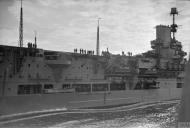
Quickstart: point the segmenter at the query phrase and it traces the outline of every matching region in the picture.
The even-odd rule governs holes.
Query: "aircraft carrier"
[[[98,23],[97,28],[97,42],[96,53],[92,50],[88,50],[80,48],[74,48],[74,52],[61,52],[42,49],[37,47],[38,41],[35,35],[35,42],[28,42],[27,47],[23,47],[23,19],[23,11],[21,5],[20,16],[19,39],[19,47],[14,46],[0,45],[0,115],[6,115],[29,112],[35,112],[54,109],[63,109],[86,108],[104,107],[133,104],[136,103],[158,102],[164,100],[180,99],[181,95],[181,89],[183,85],[184,69],[187,60],[184,58],[186,54],[182,48],[182,43],[175,38],[178,26],[175,22],[175,17],[178,13],[177,8],[171,8],[170,14],[173,18],[173,23],[170,25],[156,25],[156,39],[150,42],[152,50],[146,52],[138,55],[133,55],[129,51],[127,54],[123,51],[117,55],[111,53],[108,49],[100,52],[99,47],[99,31],[100,27]]]

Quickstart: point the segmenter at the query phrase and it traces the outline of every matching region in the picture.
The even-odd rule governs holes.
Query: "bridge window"
[[[90,84],[73,84],[74,89],[75,87],[76,92],[90,92],[91,88],[90,90]]]
[[[44,84],[44,89],[53,89],[53,84]]]
[[[182,88],[183,84],[184,83],[177,83],[177,88]]]
[[[110,85],[110,89],[113,90],[125,90],[125,84],[123,83],[111,83]]]
[[[25,94],[40,94],[42,90],[42,85],[38,84],[34,84],[36,85],[18,85],[18,89],[17,93],[20,95]]]
[[[95,91],[107,91],[108,89],[108,84],[93,84],[92,86],[92,90]]]
[[[62,87],[64,89],[69,89],[70,88],[70,84],[63,84]]]

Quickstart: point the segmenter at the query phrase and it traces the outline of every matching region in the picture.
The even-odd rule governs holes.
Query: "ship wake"
[[[0,125],[4,125],[12,123],[15,123],[28,120],[27,121],[35,119],[50,117],[50,118],[54,116],[70,114],[90,114],[107,113],[112,113],[123,112],[136,110],[140,109],[144,109],[150,107],[152,107],[158,105],[162,105],[175,104],[179,103],[179,100],[171,100],[171,101],[153,102],[146,102],[140,103],[124,106],[115,107],[111,108],[107,108],[99,109],[101,108],[95,109],[70,109],[62,108],[52,109],[40,111],[36,111],[24,113],[21,113],[10,115],[1,116],[0,119]],[[57,125],[56,126],[57,128]]]

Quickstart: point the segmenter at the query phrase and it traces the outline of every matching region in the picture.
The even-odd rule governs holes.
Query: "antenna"
[[[99,57],[100,54],[99,53],[99,22],[101,18],[98,18],[98,22],[97,31],[97,40],[96,49],[96,53]]]
[[[178,26],[179,25],[175,24],[175,15],[178,15],[178,12],[176,7],[175,7],[171,8],[170,16],[171,14],[173,17],[173,24],[171,26],[171,30],[173,37],[174,41],[175,39],[175,33],[177,32],[177,28]]]
[[[37,31],[34,30],[35,40],[35,48],[37,48]]]
[[[20,13],[20,17],[19,30],[19,47],[23,47],[23,11],[22,4],[22,0],[21,0],[21,4]]]

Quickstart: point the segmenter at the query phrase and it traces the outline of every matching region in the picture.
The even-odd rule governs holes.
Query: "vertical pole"
[[[2,90],[2,96],[5,96],[5,91],[6,83],[7,71],[7,67],[4,71],[3,83]]]
[[[92,94],[93,89],[92,91],[92,82],[90,85],[90,91]]]
[[[108,83],[108,90],[110,93],[110,83]]]
[[[106,94],[107,88],[105,84],[104,89],[104,106],[106,103]]]
[[[102,18],[98,18],[98,22],[97,31],[97,39],[96,50],[96,54],[99,56],[100,55],[99,50],[99,20]]]
[[[104,93],[104,106],[106,103],[106,90]]]
[[[173,14],[173,26],[175,23],[175,14]],[[173,39],[175,39],[175,32],[173,32]]]
[[[23,47],[23,11],[22,4],[22,0],[21,0],[21,4],[20,13],[20,20],[19,33],[19,47]]]
[[[18,53],[18,57],[16,63],[17,73],[19,71],[22,63],[22,59],[23,53],[22,49],[23,45],[23,11],[22,4],[22,0],[21,1],[20,16],[19,31],[19,44]]]
[[[34,31],[35,37],[35,50],[37,47],[37,40],[36,36],[36,34],[37,36],[36,31]]]

